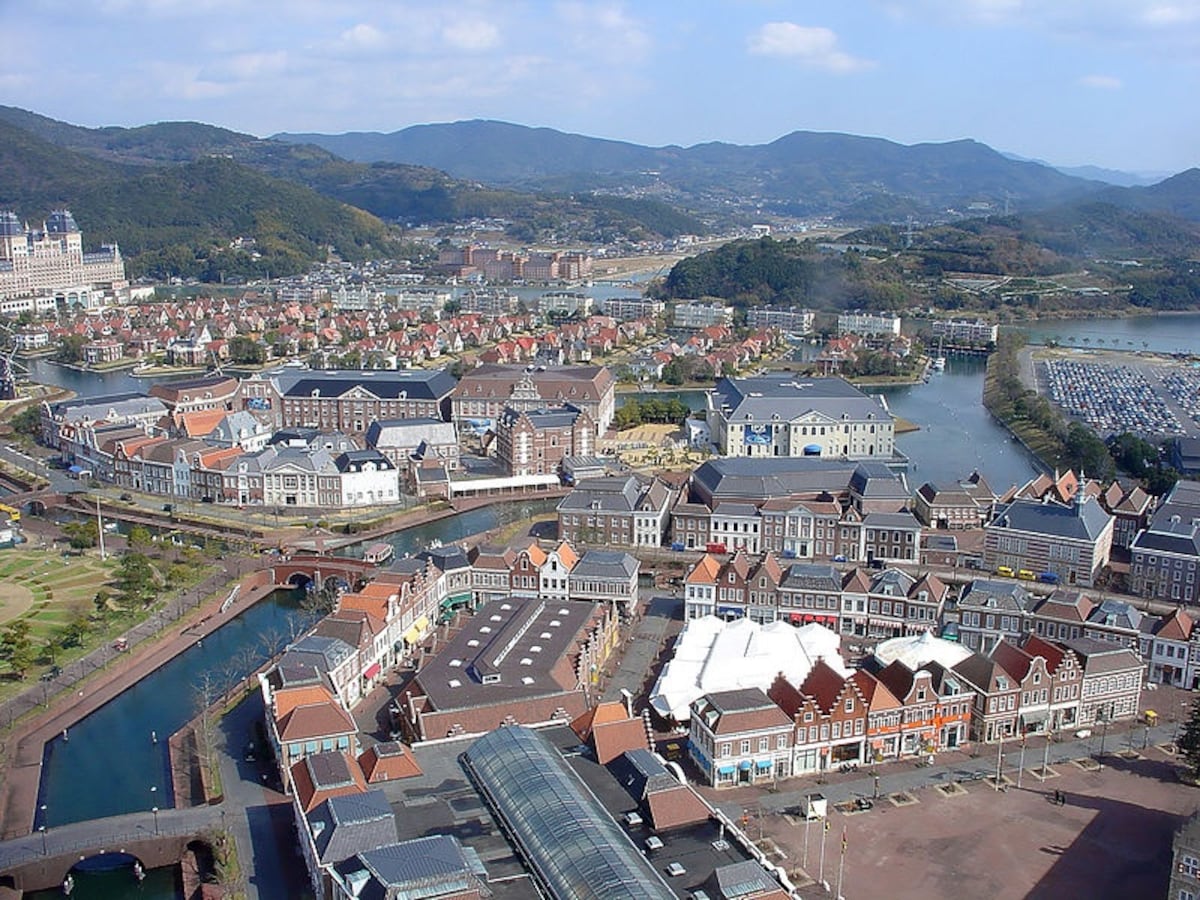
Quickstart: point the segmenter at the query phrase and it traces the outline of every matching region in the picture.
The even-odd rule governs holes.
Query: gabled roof
[[[360,793],[335,796],[322,801],[307,817],[320,862],[327,864],[339,862],[361,852],[396,843],[398,836],[394,814],[383,792],[375,789]]]
[[[855,682],[863,696],[869,712],[876,712],[884,710],[899,708],[904,704],[895,696],[888,687],[864,669],[857,669],[850,678]]]
[[[292,786],[302,810],[308,814],[321,802],[332,797],[363,792],[367,789],[362,772],[356,762],[345,753],[336,750],[308,755],[291,766],[290,772]]]
[[[386,741],[372,746],[358,756],[358,764],[368,783],[375,783],[419,776],[423,773],[410,748],[397,741]]]
[[[706,552],[692,567],[685,577],[685,583],[702,584],[715,584],[719,577],[721,566],[720,560]]]
[[[1191,637],[1193,626],[1193,619],[1181,609],[1177,609],[1161,619],[1154,633],[1156,637],[1168,640],[1181,641],[1188,641]]]
[[[808,675],[800,686],[800,691],[814,699],[823,712],[830,713],[847,687],[849,680],[821,659],[817,661]]]
[[[1000,665],[1018,682],[1023,682],[1033,665],[1033,657],[1005,640],[999,640],[991,651],[991,658]]]

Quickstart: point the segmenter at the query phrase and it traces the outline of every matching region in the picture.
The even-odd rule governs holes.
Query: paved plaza
[[[1014,768],[1006,768],[1006,790],[997,791],[992,781],[929,777],[921,787],[893,790],[894,767],[885,778],[883,791],[870,810],[852,812],[836,799],[851,792],[871,796],[870,778],[845,786],[858,791],[809,785],[831,797],[822,871],[820,846],[823,832],[820,821],[807,823],[774,805],[775,795],[761,798],[770,811],[748,806],[743,828],[792,875],[806,899],[837,895],[843,828],[847,846],[841,876],[841,895],[848,899],[885,897],[894,900],[1042,898],[1148,898],[1165,896],[1173,833],[1183,818],[1200,808],[1200,790],[1178,782],[1174,757],[1155,745],[1105,755],[1103,768],[1087,757],[1051,764],[1051,778],[1039,779],[1040,754],[1028,754],[1019,789]],[[1053,801],[1056,789],[1066,796],[1062,806]],[[977,768],[989,768],[980,756]],[[729,797],[708,795],[718,802]],[[820,888],[822,876],[830,891]]]

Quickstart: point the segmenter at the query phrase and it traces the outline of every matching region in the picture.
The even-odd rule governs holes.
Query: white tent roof
[[[766,691],[781,672],[791,684],[799,686],[820,658],[842,675],[850,675],[840,656],[840,640],[836,633],[815,623],[798,628],[780,620],[763,626],[743,617],[727,623],[713,615],[688,621],[676,642],[674,656],[664,667],[650,695],[651,706],[662,716],[678,722],[689,721],[691,702],[707,693],[756,687]]]
[[[970,651],[960,644],[935,637],[929,630],[920,634],[898,637],[884,641],[877,645],[874,654],[881,665],[886,666],[899,659],[907,668],[914,672],[931,662],[936,662],[945,668],[950,668],[972,655]]]

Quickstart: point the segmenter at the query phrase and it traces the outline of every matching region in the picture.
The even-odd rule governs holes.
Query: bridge
[[[330,587],[338,580],[345,581],[352,589],[362,581],[370,580],[379,567],[375,564],[356,559],[304,553],[281,557],[270,566],[274,584],[286,587],[305,587],[309,584],[316,584],[322,587]]]
[[[207,843],[207,833],[224,827],[224,810],[214,805],[189,808],[140,812],[51,827],[0,843],[0,898],[20,897],[22,893],[59,887],[74,867],[87,860],[108,857],[115,861],[127,861],[131,869],[136,860],[144,870],[179,864],[190,845],[199,840]]]

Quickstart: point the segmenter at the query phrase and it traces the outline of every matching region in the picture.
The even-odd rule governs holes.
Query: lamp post
[[[155,833],[157,835],[159,834],[158,815],[159,810],[157,806],[151,808],[154,819]]]
[[[1102,733],[1098,758],[1099,770],[1102,771],[1103,767],[1103,757],[1104,757],[1108,718],[1105,707],[1097,711],[1097,718],[1101,724],[1102,728]]]
[[[154,818],[155,834],[159,834],[158,818],[157,793],[157,785],[151,785],[150,790],[152,796],[152,800],[156,802],[152,807],[152,813]]]
[[[43,856],[48,856],[47,840],[46,835],[46,827],[43,823],[38,829],[41,834]]]

